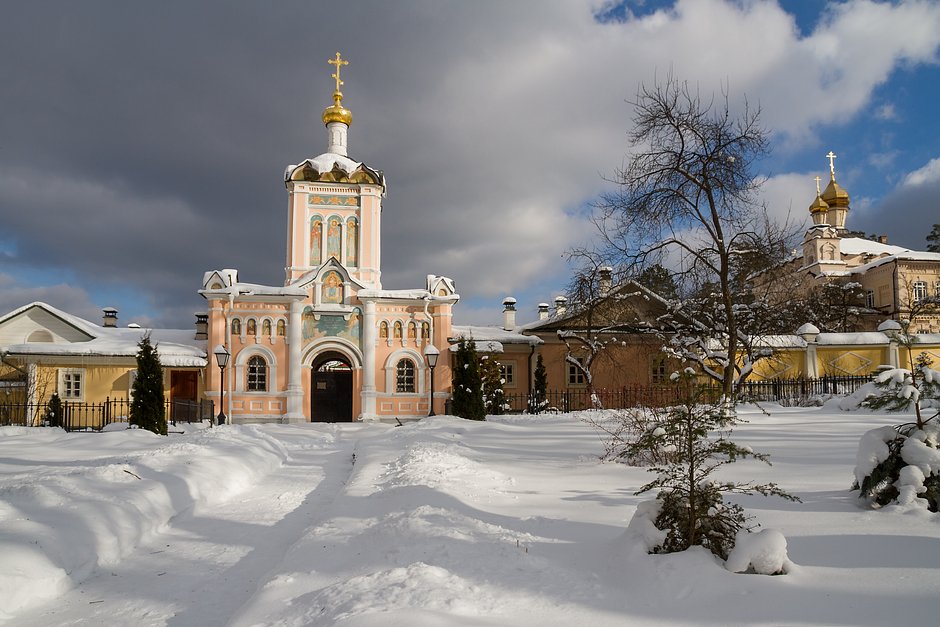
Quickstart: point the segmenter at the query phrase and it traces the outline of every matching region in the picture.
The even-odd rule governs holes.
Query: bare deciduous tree
[[[719,345],[689,347],[704,361],[706,351],[711,374],[721,385],[726,398],[731,399],[751,368],[737,363],[749,332],[741,323],[751,315],[745,310],[753,299],[742,287],[742,268],[756,259],[774,259],[790,234],[770,221],[757,196],[762,180],[753,174],[755,163],[768,152],[768,133],[759,123],[760,111],[744,103],[742,113],[734,114],[727,95],[705,100],[687,84],[671,78],[650,87],[641,87],[635,101],[635,127],[629,137],[634,150],[626,167],[616,172],[617,191],[608,194],[598,206],[594,218],[603,239],[603,255],[624,267],[644,267],[661,262],[673,269],[686,288],[707,286],[703,291],[720,311],[697,321],[698,311],[687,311],[683,320]]]

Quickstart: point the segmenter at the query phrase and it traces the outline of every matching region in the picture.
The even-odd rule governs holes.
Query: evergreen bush
[[[932,512],[940,511],[940,427],[937,420],[940,410],[926,418],[926,401],[940,399],[940,372],[931,368],[931,360],[922,352],[915,360],[911,369],[883,367],[866,389],[859,391],[867,396],[860,404],[865,407],[890,411],[905,411],[913,406],[916,422],[870,430],[860,440],[853,489],[858,489],[860,498],[867,499],[873,506],[880,507],[893,503],[905,505],[917,503],[918,498]]]
[[[452,411],[455,416],[473,420],[485,420],[486,413],[483,395],[483,383],[480,370],[480,364],[473,340],[461,338],[457,345],[457,350],[454,356],[454,364],[452,384]]]
[[[62,402],[57,392],[53,392],[53,393],[46,405],[46,420],[51,427],[63,427],[63,407]]]
[[[541,354],[538,354],[534,375],[533,393],[529,400],[529,406],[528,411],[532,414],[537,414],[544,410],[548,405],[547,396],[547,374]]]
[[[163,370],[156,349],[151,343],[149,333],[140,340],[138,345],[137,362],[137,376],[133,385],[133,397],[130,409],[130,423],[139,427],[161,435],[167,434],[163,380]]]

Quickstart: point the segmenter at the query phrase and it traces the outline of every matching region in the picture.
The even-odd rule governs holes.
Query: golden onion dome
[[[848,206],[849,202],[849,195],[842,187],[837,184],[834,177],[833,177],[822,194],[822,199],[830,205],[843,206]]]
[[[827,212],[829,208],[829,204],[818,194],[816,198],[809,208],[810,213]]]
[[[333,94],[334,104],[323,111],[322,118],[324,124],[327,125],[333,122],[340,122],[350,127],[352,120],[352,112],[342,106],[342,102],[343,94],[337,89]]]

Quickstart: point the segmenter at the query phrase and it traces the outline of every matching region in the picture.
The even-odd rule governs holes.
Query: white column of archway
[[[302,339],[302,302],[295,300],[290,303],[288,338],[288,362],[287,414],[286,418],[290,422],[305,422],[302,405],[303,401],[301,349]]]
[[[361,394],[362,420],[375,420],[376,414],[375,364],[376,358],[375,354],[376,336],[376,307],[374,301],[365,301],[364,306],[362,344],[363,361],[362,366],[362,389]]]

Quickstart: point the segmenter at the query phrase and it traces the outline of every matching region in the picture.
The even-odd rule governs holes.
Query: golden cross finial
[[[821,177],[817,176],[815,178],[817,190],[817,195],[818,197],[821,193],[820,185]]]
[[[835,181],[834,159],[838,156],[831,151],[825,156],[829,159],[830,165],[830,171],[832,180]]]
[[[336,72],[330,76],[336,80],[336,91],[340,91],[340,87],[344,84],[340,77],[340,70],[342,65],[348,65],[349,61],[341,59],[341,55],[338,51],[334,59],[328,60],[328,63],[336,66]]]

